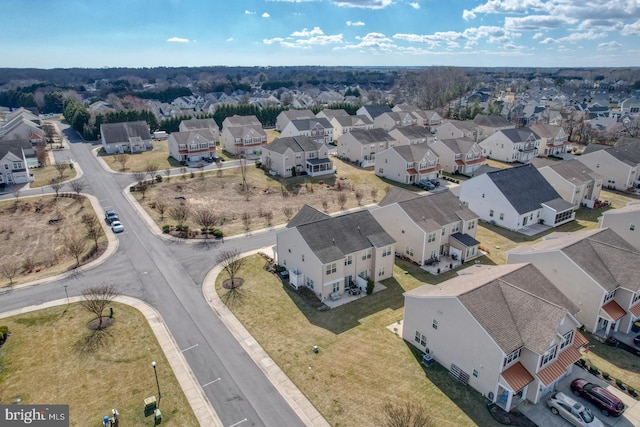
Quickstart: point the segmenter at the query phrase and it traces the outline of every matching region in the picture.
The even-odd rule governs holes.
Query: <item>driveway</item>
[[[580,368],[575,365],[571,374],[559,382],[557,390],[574,397],[577,401],[590,409],[605,425],[619,427],[629,427],[640,426],[640,402],[619,390],[618,388],[602,381],[587,371]],[[623,415],[619,417],[607,417],[601,414],[600,409],[583,398],[573,396],[570,385],[575,378],[583,378],[606,388],[620,398],[628,407]],[[553,415],[546,405],[547,395],[541,399],[539,403],[535,405],[528,403],[521,404],[518,409],[540,427],[568,427],[572,425],[559,416]]]

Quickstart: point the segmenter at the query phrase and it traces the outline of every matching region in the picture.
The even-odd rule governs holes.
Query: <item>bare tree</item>
[[[325,199],[323,199],[322,202],[323,209],[326,213],[328,210],[328,201]]]
[[[97,251],[98,249],[98,241],[101,236],[103,231],[100,223],[96,216],[92,213],[86,213],[82,215],[81,220],[86,229],[86,238],[94,241],[94,250]]]
[[[14,199],[15,197],[15,203],[17,207],[19,200],[19,198],[21,193],[21,189],[22,188],[18,187],[13,191]]]
[[[121,170],[124,171],[127,163],[129,159],[129,155],[125,153],[118,153],[114,155],[114,160],[121,165]]]
[[[203,206],[203,207],[198,208],[193,212],[192,217],[194,222],[205,229],[205,239],[208,239],[209,233],[209,228],[214,227],[218,222],[219,218],[212,209]]]
[[[420,405],[415,404],[411,402],[407,402],[403,405],[395,405],[391,403],[387,403],[383,406],[381,416],[376,417],[376,424],[382,427],[431,427],[436,425],[431,418],[426,412],[425,408]]]
[[[153,182],[156,174],[159,168],[159,167],[156,163],[148,162],[147,164],[146,162],[145,170],[147,174],[149,174],[152,184]]]
[[[116,288],[112,285],[105,284],[87,289],[82,292],[82,297],[80,304],[83,308],[97,317],[98,321],[98,330],[102,330],[103,320],[102,313],[113,300],[117,298],[118,294]]]
[[[154,202],[155,208],[160,214],[160,221],[164,221],[164,214],[167,209],[167,204],[162,200],[157,200]]]
[[[337,201],[342,211],[343,209],[344,211],[347,200],[347,195],[344,193],[339,193],[337,197]]]
[[[54,125],[50,122],[45,122],[42,126],[45,136],[45,143],[46,143],[50,144],[50,148],[53,149],[53,142],[58,138],[58,134]]]
[[[13,285],[13,280],[20,270],[20,264],[18,260],[11,258],[5,261],[0,267],[3,275],[10,281],[10,286]]]
[[[184,204],[178,204],[169,208],[168,213],[171,218],[177,223],[176,225],[183,233],[183,228],[185,223],[188,219],[190,215],[190,209],[188,205]]]
[[[283,209],[283,213],[289,222],[293,214],[293,208],[289,206],[284,206]]]
[[[48,161],[48,155],[46,151],[46,143],[43,141],[41,141],[37,143],[35,150],[36,158],[38,162],[40,167],[44,167],[47,165]]]
[[[167,181],[169,181],[170,180],[171,170],[172,169],[168,168],[164,170],[164,173],[166,177]]]
[[[75,234],[69,234],[65,239],[63,243],[64,248],[69,255],[73,256],[76,260],[76,267],[78,267],[80,263],[80,257],[84,251],[86,247],[86,240],[82,237]]]
[[[236,249],[223,249],[218,255],[216,261],[228,275],[231,281],[231,288],[234,288],[240,284],[237,280],[237,275],[246,262],[246,258],[241,257],[240,252]]]
[[[242,217],[242,221],[246,231],[248,232],[250,229],[250,227],[252,220],[251,214],[248,212],[243,212]]]
[[[374,203],[377,201],[378,190],[374,188],[370,190],[370,192],[372,199]]]
[[[133,174],[133,176],[138,185],[139,185],[144,181],[146,176],[146,172],[138,171]]]
[[[364,193],[360,190],[356,190],[355,193],[355,197],[357,201],[359,207],[360,205],[361,207],[361,203],[364,196]]]
[[[142,200],[145,200],[145,195],[149,188],[149,185],[146,183],[148,182],[140,182],[136,187],[136,191],[142,194]]]
[[[181,177],[184,181],[186,178],[186,174],[188,170],[188,168],[183,166],[180,169]]]
[[[241,190],[243,192],[248,192],[249,190],[248,185],[246,180],[247,168],[246,159],[243,155],[243,157],[241,157],[239,161],[240,165],[241,177],[242,177]]]
[[[64,183],[58,182],[54,182],[54,183],[50,185],[50,186],[55,193],[55,194],[56,199],[59,195],[60,190],[61,190],[64,185]]]
[[[71,188],[76,194],[79,198],[81,192],[83,191],[86,185],[84,181],[82,180],[74,180],[69,183]]]
[[[272,225],[274,215],[272,211],[270,210],[269,210],[265,213],[266,223],[267,221],[267,226],[271,227]]]
[[[63,163],[55,163],[54,168],[55,166],[55,168],[59,174],[59,179],[62,179],[64,175],[64,172],[67,170],[68,166],[67,164]]]
[[[223,175],[222,162],[220,161],[217,162],[217,166],[216,177],[220,179],[224,176]]]

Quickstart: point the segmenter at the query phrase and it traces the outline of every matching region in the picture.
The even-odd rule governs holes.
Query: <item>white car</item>
[[[124,231],[124,227],[120,221],[113,221],[111,224],[112,231],[115,233],[119,233]]]
[[[580,404],[570,397],[561,392],[555,392],[547,399],[547,404],[553,414],[562,416],[566,420],[574,426],[579,427],[604,427],[604,425],[599,419],[595,417],[589,409]]]

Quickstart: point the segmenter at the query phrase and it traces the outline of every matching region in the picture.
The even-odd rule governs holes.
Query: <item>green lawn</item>
[[[0,325],[7,325],[11,335],[0,350],[0,404],[9,404],[19,397],[22,404],[68,404],[70,408],[70,425],[80,427],[100,424],[104,415],[110,415],[112,407],[118,409],[123,426],[153,426],[153,417],[145,418],[143,413],[144,399],[158,393],[151,361],[156,361],[162,398],[159,405],[163,416],[162,425],[179,427],[199,425],[196,418],[144,316],[131,306],[113,303],[115,324],[93,336],[86,326],[95,316],[82,309],[79,304],[51,308],[0,320]]]

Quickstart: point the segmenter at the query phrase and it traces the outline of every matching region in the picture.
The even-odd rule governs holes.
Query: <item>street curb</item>
[[[204,297],[214,313],[218,315],[228,329],[281,395],[303,422],[307,426],[327,427],[331,426],[292,381],[287,376],[220,299],[215,288],[215,284],[218,274],[222,271],[222,267],[218,264],[206,275],[202,286]],[[264,248],[243,253],[239,256],[244,257],[264,252],[270,248]]]
[[[118,296],[113,301],[130,306],[136,309],[145,317],[157,340],[181,388],[199,423],[203,426],[222,427],[223,424],[204,393],[168,328],[157,310],[141,300],[125,296]],[[14,316],[52,307],[80,302],[82,297],[70,297],[46,302],[42,304],[0,313],[0,319]]]

